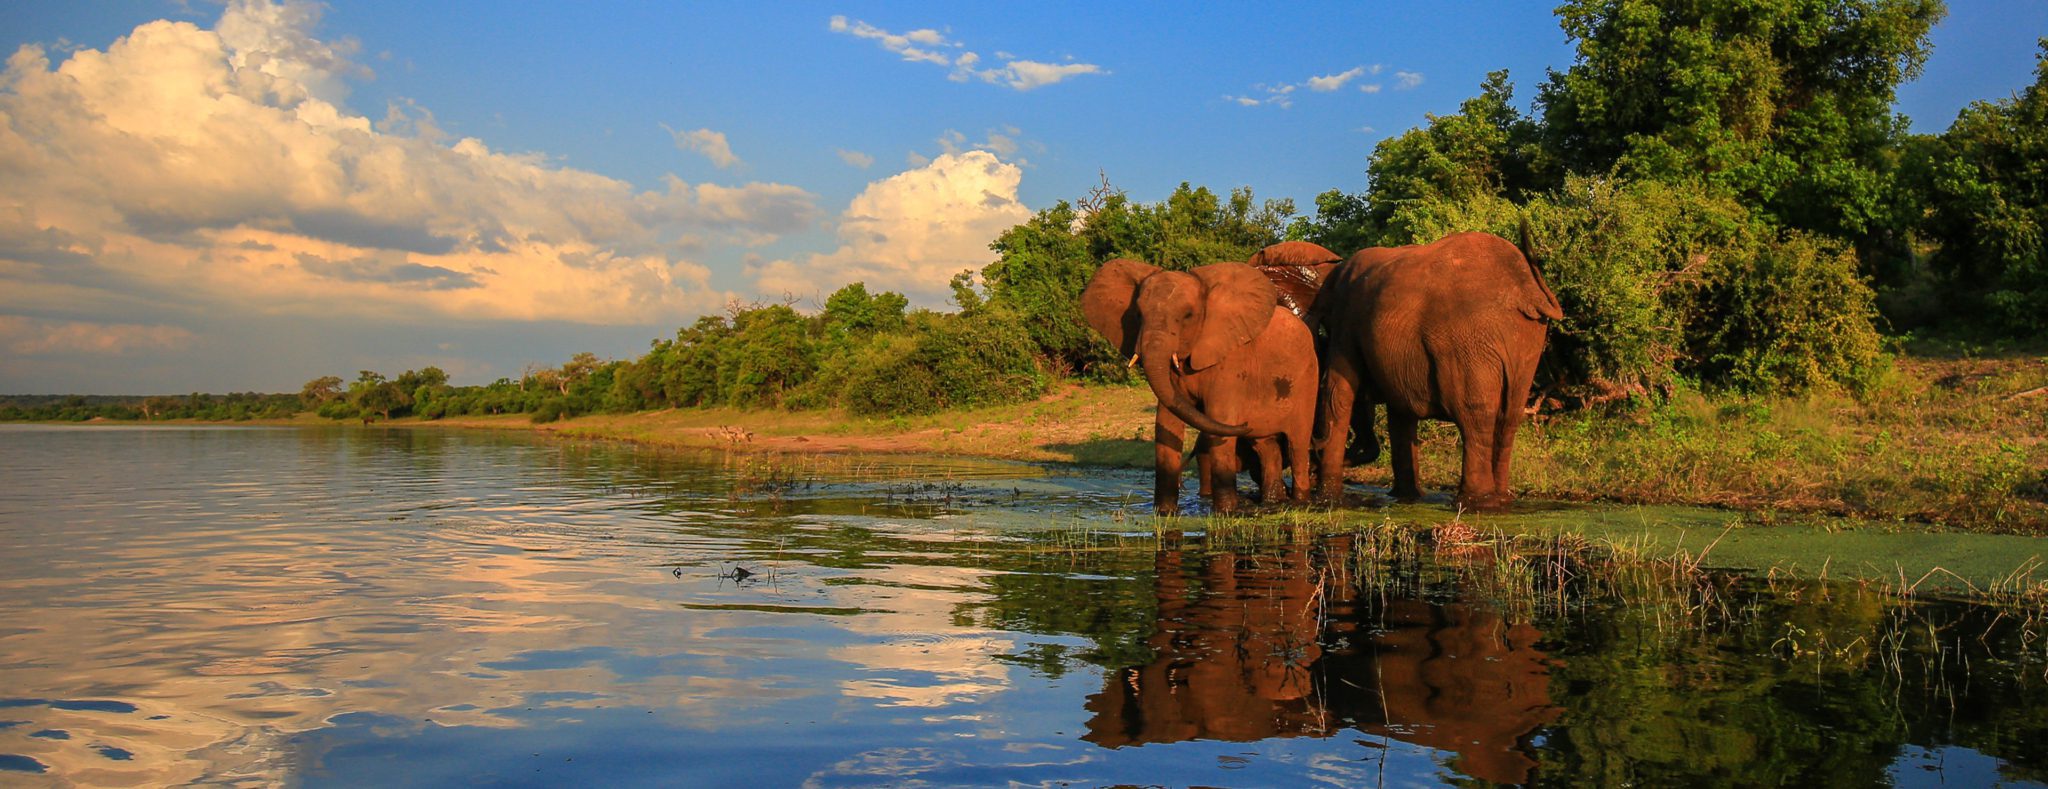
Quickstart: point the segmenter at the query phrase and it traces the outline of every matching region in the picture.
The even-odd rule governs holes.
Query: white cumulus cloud
[[[1109,73],[1098,65],[1080,62],[1051,63],[1018,58],[1004,50],[995,54],[1003,63],[983,69],[981,56],[934,29],[924,28],[904,33],[893,33],[863,21],[851,20],[842,15],[835,15],[828,21],[828,29],[833,32],[876,41],[880,46],[907,61],[930,63],[949,68],[947,79],[958,82],[978,81],[1007,87],[1022,92],[1058,83],[1079,75]],[[948,55],[945,50],[960,50],[958,55]]]
[[[1033,213],[1016,198],[1023,170],[982,149],[943,153],[922,166],[872,183],[850,202],[839,218],[838,247],[834,251],[756,265],[753,272],[760,291],[766,294],[821,295],[853,281],[864,281],[871,290],[885,289],[903,292],[922,304],[942,304],[951,276],[963,270],[982,268],[994,259],[988,245],[1004,231],[1030,218]]]
[[[663,125],[664,129],[670,133],[679,149],[698,153],[704,156],[718,168],[725,169],[740,164],[740,160],[732,151],[725,134],[705,128],[688,131],[679,131]]]
[[[1305,84],[1312,90],[1320,92],[1329,92],[1337,90],[1353,79],[1363,75],[1366,70],[1364,66],[1359,66],[1337,74],[1310,77]]]
[[[78,49],[57,62],[41,47],[24,47],[9,57],[0,80],[0,312],[64,309],[74,315],[167,299],[210,311],[223,306],[267,314],[418,315],[614,324],[666,321],[718,305],[728,297],[709,288],[709,270],[690,257],[709,240],[752,244],[812,226],[817,217],[814,195],[795,186],[764,183],[724,186],[670,180],[660,189],[644,191],[611,177],[554,165],[541,155],[495,151],[479,138],[450,139],[423,110],[394,106],[376,123],[339,103],[349,80],[365,72],[347,60],[354,45],[324,43],[313,35],[320,8],[312,3],[234,0],[212,30],[184,22],[150,21],[102,50]],[[702,137],[707,157],[732,155],[716,132]]]
[[[1333,74],[1311,76],[1298,83],[1255,84],[1248,94],[1226,94],[1223,99],[1240,106],[1252,107],[1269,105],[1285,109],[1293,107],[1293,94],[1302,87],[1317,93],[1334,93],[1361,78],[1380,74],[1386,67],[1382,64],[1356,66]],[[1422,76],[1417,73],[1403,71],[1396,74],[1397,89],[1407,89],[1421,84]],[[1359,93],[1377,94],[1384,88],[1379,82],[1358,84]]]

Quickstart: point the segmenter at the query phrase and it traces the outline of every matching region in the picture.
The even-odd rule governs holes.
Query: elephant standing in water
[[[1142,369],[1158,401],[1155,424],[1155,510],[1163,515],[1177,512],[1185,427],[1192,426],[1204,433],[1202,444],[1215,510],[1226,513],[1236,507],[1237,440],[1251,440],[1261,468],[1262,501],[1281,501],[1281,443],[1295,471],[1292,497],[1305,500],[1311,488],[1308,460],[1314,425],[1318,365],[1312,336],[1305,322],[1278,304],[1278,291],[1257,270],[1243,263],[1216,263],[1186,272],[1165,271],[1135,260],[1119,259],[1103,264],[1082,293],[1082,306],[1087,322]]]
[[[1273,284],[1278,293],[1279,305],[1297,316],[1303,316],[1313,303],[1316,295],[1329,274],[1344,258],[1320,245],[1303,241],[1285,241],[1264,248],[1254,253],[1246,262]],[[1267,484],[1250,441],[1239,444],[1239,463],[1252,471],[1255,482],[1263,492]],[[1198,443],[1196,455],[1200,469],[1198,475],[1202,496],[1211,495],[1212,479],[1206,448]],[[1371,457],[1353,458],[1356,462],[1369,462],[1377,456],[1377,445],[1373,443]],[[1369,423],[1363,435],[1371,439]],[[1319,343],[1317,348],[1319,364],[1322,350]]]
[[[1331,272],[1308,319],[1328,331],[1318,421],[1322,496],[1334,499],[1341,493],[1345,426],[1352,424],[1356,397],[1368,412],[1376,401],[1387,404],[1395,498],[1420,498],[1415,433],[1420,419],[1445,419],[1459,426],[1464,465],[1457,499],[1462,506],[1496,508],[1513,499],[1508,485],[1513,444],[1546,339],[1546,321],[1564,317],[1560,304],[1522,248],[1488,232],[1453,234],[1430,244],[1360,250]]]

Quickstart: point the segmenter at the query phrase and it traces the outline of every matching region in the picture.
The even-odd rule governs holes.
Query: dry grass
[[[1920,522],[1973,531],[2048,534],[2048,357],[1942,358],[1908,356],[1879,388],[1865,396],[1749,397],[1681,392],[1662,405],[1631,411],[1556,414],[1526,424],[1517,446],[1515,486],[1523,495],[1539,498],[1717,506],[1754,510],[1766,521],[1785,513],[1823,513],[1879,520]],[[522,416],[452,419],[437,424],[528,430],[665,445],[791,452],[896,452],[1135,467],[1151,465],[1152,397],[1144,388],[1067,386],[1036,402],[910,418],[861,420],[836,412],[772,412],[713,409],[588,416],[535,427]],[[1436,492],[1455,487],[1460,459],[1455,429],[1444,423],[1428,423],[1422,433],[1423,486]],[[1350,471],[1356,482],[1385,487],[1390,481],[1385,461]]]

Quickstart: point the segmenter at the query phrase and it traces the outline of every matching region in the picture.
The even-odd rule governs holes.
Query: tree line
[[[1538,387],[1563,405],[1653,398],[1679,387],[1793,394],[1816,389],[1862,391],[1883,380],[1896,338],[1917,331],[2038,344],[2048,325],[2048,38],[2033,83],[2010,97],[1973,102],[1942,134],[1914,134],[1892,109],[1897,86],[1919,74],[1945,6],[1933,0],[1570,0],[1556,12],[1576,51],[1572,65],[1545,75],[1529,113],[1517,109],[1509,74],[1492,72],[1457,111],[1380,142],[1370,154],[1362,191],[1318,194],[1312,214],[1240,187],[1225,194],[1184,183],[1156,204],[1136,201],[1108,184],[1039,212],[994,240],[988,266],[953,277],[951,310],[910,309],[905,296],[849,283],[806,312],[789,303],[734,304],[654,342],[637,360],[601,360],[591,354],[481,386],[451,386],[440,369],[315,379],[295,398],[299,406],[339,420],[528,412],[541,422],[574,414],[684,407],[841,408],[858,415],[916,414],[1035,398],[1057,381],[1130,382],[1133,376],[1081,319],[1077,295],[1103,261],[1131,256],[1172,270],[1237,259],[1284,239],[1311,240],[1344,254],[1365,246],[1423,243],[1460,230],[1488,230],[1511,238],[1526,219],[1539,265],[1564,306]]]

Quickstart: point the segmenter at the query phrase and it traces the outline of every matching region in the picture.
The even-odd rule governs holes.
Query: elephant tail
[[[1521,309],[1529,318],[1558,320],[1564,317],[1561,305],[1554,292],[1546,282],[1538,266],[1532,243],[1531,224],[1525,212],[1519,220],[1519,249],[1535,286],[1534,293],[1526,294]]]

